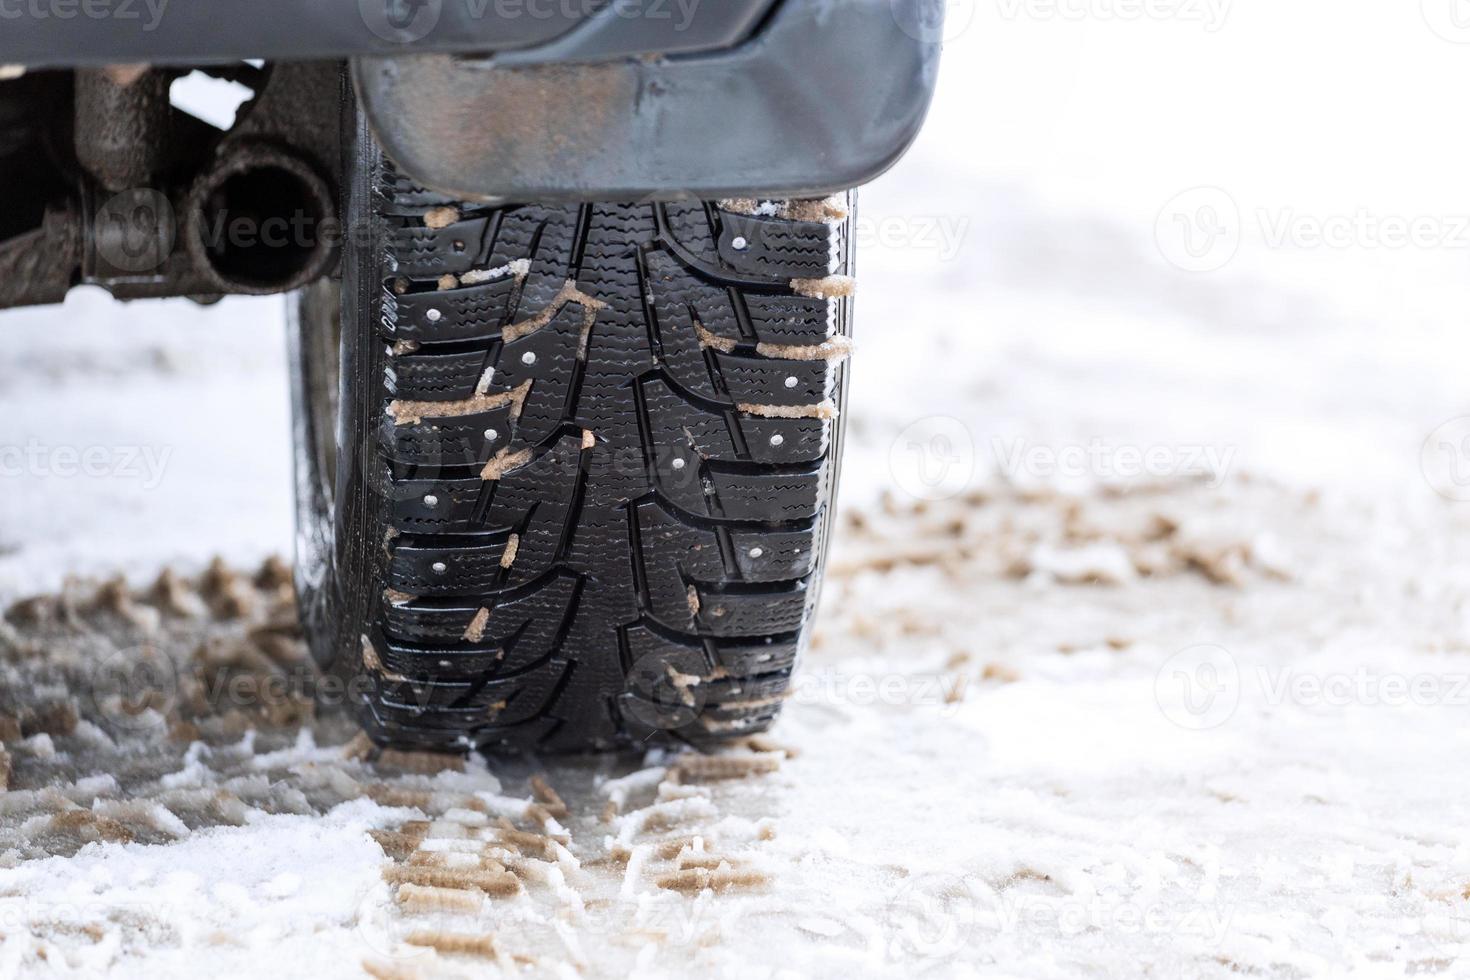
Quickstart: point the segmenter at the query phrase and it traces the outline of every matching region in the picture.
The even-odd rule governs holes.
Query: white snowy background
[[[585,918],[562,920],[520,969],[570,975],[746,975],[1220,976],[1461,975],[1470,968],[1470,799],[1462,770],[1470,742],[1470,440],[1470,125],[1470,13],[1454,1],[956,0],[937,104],[915,151],[861,195],[858,321],[840,535],[815,648],[775,738],[796,753],[774,775],[719,788],[707,835],[740,838],[730,821],[774,821],[766,885],[754,894],[683,899],[622,876],[573,886],[682,926],[614,937]],[[143,585],[167,565],[197,571],[217,554],[245,568],[292,545],[283,301],[119,305],[81,289],[63,307],[5,313],[0,381],[0,599],[58,589],[67,576],[124,574]],[[363,800],[319,818],[268,816],[159,845],[94,844],[76,855],[0,868],[0,898],[47,910],[149,904],[169,927],[87,946],[3,919],[0,969],[133,975],[354,975],[383,945],[365,938],[363,904],[385,860],[365,829],[389,825],[382,808]],[[66,451],[92,448],[108,473],[67,476]],[[412,958],[389,962],[406,977],[453,967]],[[485,923],[513,937],[521,914]],[[459,778],[495,785],[494,765]]]

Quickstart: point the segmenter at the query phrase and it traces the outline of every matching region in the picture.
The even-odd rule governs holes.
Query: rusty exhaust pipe
[[[341,226],[333,193],[313,167],[297,156],[268,145],[244,143],[231,146],[220,161],[198,178],[187,196],[185,242],[196,268],[226,293],[267,294],[299,288],[329,272],[340,244]]]

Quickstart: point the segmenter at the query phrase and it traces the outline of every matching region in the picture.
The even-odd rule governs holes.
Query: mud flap
[[[942,6],[925,0],[786,0],[752,38],[727,51],[653,60],[629,58],[598,63],[505,64],[492,59],[426,54],[361,59],[353,65],[359,100],[388,157],[420,184],[454,197],[485,201],[582,201],[616,199],[713,199],[757,194],[812,198],[868,182],[893,164],[915,139],[927,110],[937,75],[939,25],[925,20]]]

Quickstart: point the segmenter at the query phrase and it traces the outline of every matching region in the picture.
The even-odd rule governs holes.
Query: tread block
[[[471,695],[475,689],[474,683],[467,680],[454,680],[438,676],[405,677],[397,674],[380,674],[369,670],[368,675],[376,689],[377,696],[385,706],[427,718],[437,713],[434,709],[452,709]]]
[[[758,276],[777,280],[801,278],[822,278],[833,272],[840,260],[838,238],[842,233],[842,226],[813,222],[802,222],[721,212],[721,232],[718,242],[719,257],[725,266],[745,276]],[[744,248],[736,247],[743,241]]]
[[[805,528],[787,531],[728,531],[727,544],[713,528],[696,526],[657,501],[649,500],[636,505],[642,562],[665,567],[672,565],[686,581],[715,581],[730,577],[732,565],[740,581],[751,582],[781,582],[803,577],[814,568],[813,547],[818,521],[808,522]]]
[[[405,642],[403,630],[394,630],[385,637],[384,648],[395,650],[395,670],[410,675],[417,669],[433,669],[439,661],[439,651],[467,649],[495,652],[494,663],[484,668],[484,674],[515,674],[549,658],[571,618],[581,587],[578,578],[562,574],[526,590],[509,590],[470,606],[445,607],[416,602],[390,608],[399,614],[396,623],[390,615],[389,627],[411,622],[408,631],[418,636]]]
[[[767,532],[736,532],[731,535],[733,550],[743,580],[753,582],[785,581],[805,577],[815,571],[817,544],[820,539],[815,527],[799,531]]]
[[[802,346],[819,345],[838,332],[833,303],[824,300],[792,295],[765,295],[756,294],[744,296],[744,302],[754,331],[761,342],[781,345]]]
[[[475,479],[406,479],[393,482],[386,495],[393,527],[408,533],[440,533],[468,530],[475,526],[474,514],[486,486],[483,480]]]
[[[420,677],[458,682],[474,681],[485,674],[497,670],[506,653],[498,646],[467,646],[459,649],[438,647],[413,647],[386,640],[374,644],[377,655],[387,671],[408,678]]]
[[[490,391],[510,392],[529,381],[531,386],[517,421],[518,443],[538,444],[552,435],[575,415],[576,387],[581,371],[581,346],[587,315],[580,306],[568,304],[560,309],[545,327],[505,344],[497,355]]]
[[[789,669],[762,673],[751,676],[716,678],[707,684],[707,704],[714,710],[737,710],[754,702],[766,702],[784,697],[789,685],[791,673]]]
[[[688,252],[707,262],[714,263],[718,261],[719,252],[713,222],[719,219],[711,215],[722,213],[701,202],[682,201],[668,204],[664,208],[664,217],[670,237]]]
[[[518,673],[550,657],[573,617],[582,587],[580,580],[563,575],[526,595],[498,602],[491,607],[484,629],[486,637],[492,637],[506,653],[496,674]]]
[[[476,598],[451,600],[442,602],[424,601],[417,596],[410,595],[407,601],[384,600],[382,604],[384,633],[398,641],[452,645],[464,642],[464,636],[482,605],[482,600]]]
[[[424,344],[497,340],[507,310],[520,285],[518,278],[508,273],[502,277],[482,284],[444,290],[412,292],[396,296],[393,339],[414,341]]]
[[[415,424],[396,424],[392,418],[385,418],[380,428],[382,445],[386,457],[393,463],[423,467],[482,467],[501,450],[509,446],[513,430],[513,406],[504,406],[468,415],[446,418],[427,418]]]
[[[783,473],[712,473],[710,479],[727,518],[740,520],[805,521],[816,516],[826,499],[828,472],[825,467],[811,466],[808,470]]]
[[[643,737],[655,736],[662,732],[675,731],[685,738],[696,738],[704,734],[700,721],[708,698],[709,686],[720,670],[706,655],[703,641],[696,637],[674,638],[656,631],[644,620],[622,631],[621,639],[628,655],[627,682],[617,704],[620,717],[625,728]]]
[[[768,636],[761,640],[744,642],[735,640],[722,640],[715,643],[717,665],[731,675],[742,676],[771,671],[788,671],[796,662],[799,652],[799,644],[795,637]]]
[[[721,593],[696,587],[699,597],[699,610],[695,619],[698,630],[717,637],[755,636],[793,631],[800,627],[804,618],[807,595],[805,582],[795,582],[784,588],[757,592]]]
[[[508,584],[515,586],[538,578],[566,558],[576,532],[578,492],[583,480],[584,453],[581,438],[565,436],[526,465],[507,474],[499,480],[486,518],[492,525],[515,528],[518,538],[514,560],[509,570]]]
[[[709,335],[731,343],[756,343],[758,338],[754,331],[742,330],[739,306],[742,294],[732,289],[714,289],[689,270],[673,255],[662,249],[653,249],[644,254],[644,261],[647,271],[647,291],[653,298],[661,334],[677,334],[682,331],[693,337],[693,323],[696,319]]]
[[[459,275],[476,268],[482,268],[490,246],[488,238],[494,228],[491,217],[474,217],[437,229],[429,228],[421,223],[406,225],[395,230],[391,236],[391,244],[397,264],[396,274],[415,279],[437,279],[447,274]]]
[[[822,418],[770,418],[726,408],[717,410],[703,409],[678,392],[662,377],[653,377],[639,383],[654,447],[692,448],[701,458],[725,462],[751,462],[780,465],[823,461],[828,447],[830,420]]]
[[[739,412],[736,423],[747,446],[750,460],[756,463],[774,466],[784,466],[808,464],[825,465],[832,438],[832,420],[821,418],[771,418]]]
[[[830,397],[835,386],[835,376],[827,360],[768,357],[757,350],[757,341],[741,335],[738,319],[732,314],[707,322],[690,300],[691,292],[683,289],[689,278],[685,273],[666,273],[650,280],[649,289],[663,360],[673,381],[689,395],[723,405],[754,404],[786,406],[819,404]]]
[[[785,407],[819,405],[831,397],[835,383],[826,361],[780,359],[720,353],[713,355],[731,400],[736,404],[761,404]]]
[[[635,663],[646,658],[652,658],[663,663],[677,665],[682,671],[703,677],[712,675],[716,667],[705,654],[702,642],[696,637],[687,636],[675,639],[658,632],[645,621],[640,621],[621,630],[631,662]]]
[[[546,712],[554,695],[572,671],[572,665],[555,661],[544,666],[513,677],[493,678],[468,699],[468,704],[480,713],[484,723],[499,726],[520,724],[538,718]]]
[[[393,546],[387,572],[388,585],[397,591],[417,596],[453,596],[485,592],[498,586],[503,579],[505,570],[501,563],[507,551],[509,534],[492,532],[486,535],[467,537],[452,544],[425,545],[397,542]]]
[[[671,574],[678,576],[685,585],[697,579],[717,580],[724,576],[725,568],[718,536],[712,531],[696,528],[681,521],[655,501],[645,501],[637,506],[638,545],[642,562],[653,570],[647,574],[660,579]],[[671,582],[663,587],[682,597],[688,591]],[[649,587],[655,591],[664,591],[653,587]]]
[[[472,396],[486,366],[486,353],[478,351],[465,353],[433,355],[405,355],[394,357],[389,366],[389,390],[398,398],[410,400],[463,400]]]
[[[748,592],[727,592],[701,583],[728,581],[717,536],[685,526],[651,502],[638,507],[638,540],[649,611],[656,622],[674,631],[715,636],[764,635],[794,629],[801,624],[806,592],[802,581],[768,579]]]
[[[557,289],[569,277],[570,259],[580,211],[576,205],[511,208],[501,212],[501,223],[496,240],[488,255],[487,264],[492,268],[523,260],[531,262],[531,275],[555,281]]]

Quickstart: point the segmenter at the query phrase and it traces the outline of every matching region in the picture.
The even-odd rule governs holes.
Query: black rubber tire
[[[379,745],[430,750],[586,751],[672,740],[701,744],[764,731],[778,712],[813,615],[836,483],[850,308],[850,197],[814,202],[482,206],[447,200],[396,175],[358,123],[355,128],[341,301],[340,398],[335,487],[316,416],[331,390],[307,336],[334,305],[309,292],[297,343],[303,609],[317,659],[350,680],[366,731]]]

